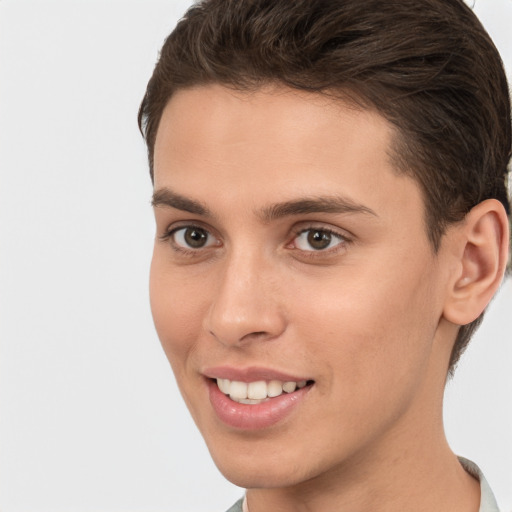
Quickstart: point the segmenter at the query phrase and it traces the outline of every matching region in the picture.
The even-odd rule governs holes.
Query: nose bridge
[[[236,344],[253,339],[268,339],[278,336],[284,329],[284,317],[280,306],[278,280],[276,274],[279,269],[260,251],[254,250],[248,246],[228,251],[217,279],[217,285],[206,320],[205,328],[219,341],[224,344]]]

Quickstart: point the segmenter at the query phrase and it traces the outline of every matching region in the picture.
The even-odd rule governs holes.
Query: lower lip
[[[311,388],[311,385],[306,386],[291,393],[284,393],[278,397],[272,398],[259,404],[243,404],[233,401],[226,395],[220,391],[215,381],[208,379],[209,397],[213,408],[217,416],[222,422],[231,427],[244,430],[256,430],[270,427],[282,421],[292,413],[297,408]]]

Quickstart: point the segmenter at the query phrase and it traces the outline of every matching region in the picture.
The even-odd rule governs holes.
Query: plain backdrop
[[[0,0],[0,511],[5,512],[223,511],[243,493],[219,475],[179,396],[174,380],[153,328],[148,302],[148,268],[152,249],[153,225],[145,148],[136,125],[136,112],[162,42],[190,1]],[[510,280],[502,289],[446,392],[446,428],[454,450],[481,465],[504,511],[512,511],[512,287]],[[510,78],[512,69],[512,0],[477,0],[475,9],[502,52]]]

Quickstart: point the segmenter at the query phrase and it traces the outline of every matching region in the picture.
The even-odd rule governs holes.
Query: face
[[[389,154],[394,130],[375,112],[358,110],[319,95],[274,87],[244,94],[214,85],[179,91],[166,107],[158,131],[154,154],[156,237],[151,272],[151,303],[156,328],[184,398],[220,470],[236,484],[247,487],[268,487],[292,485],[348,469],[408,441],[418,437],[418,426],[428,421],[434,369],[438,370],[435,348],[443,306],[443,272],[439,255],[434,255],[426,235],[421,192],[414,181],[394,171]]]

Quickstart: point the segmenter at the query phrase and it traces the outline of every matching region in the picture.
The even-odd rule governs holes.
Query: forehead
[[[373,111],[361,109],[350,103],[323,94],[300,91],[281,86],[268,86],[249,92],[234,90],[215,84],[176,91],[164,110],[157,134],[155,145],[155,152],[157,157],[174,143],[172,149],[177,150],[179,145],[185,144],[203,152],[218,152],[223,149],[227,150],[241,144],[249,151],[248,157],[272,149],[275,157],[282,156],[286,149],[294,147],[297,158],[310,160],[316,152],[339,148],[342,137],[344,146],[357,144],[359,146],[371,144],[373,148],[381,150],[386,155],[394,133],[392,126],[381,116]],[[297,153],[299,146],[304,150]]]
[[[393,127],[379,114],[324,95],[293,90],[283,87],[269,87],[249,92],[235,91],[215,84],[178,91],[165,108],[156,137],[154,156],[155,188],[168,187],[181,194],[211,199],[214,190],[217,198],[233,201],[234,197],[247,193],[246,200],[257,207],[266,202],[293,200],[296,196],[341,194],[353,198],[356,202],[369,201],[373,210],[392,200],[395,208],[405,201],[423,211],[423,204],[416,183],[396,172],[390,155],[395,133]]]

